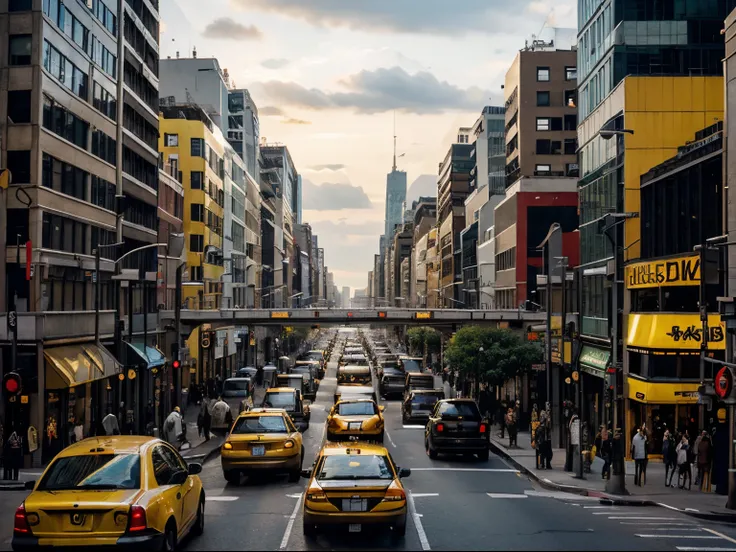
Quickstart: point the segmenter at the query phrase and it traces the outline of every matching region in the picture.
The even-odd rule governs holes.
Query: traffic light
[[[181,368],[181,362],[177,359],[172,361],[172,368],[176,370],[177,370]]]
[[[6,397],[10,398],[19,395],[22,389],[22,383],[21,378],[19,374],[15,372],[10,372],[4,376],[3,381],[3,391]]]
[[[729,398],[733,389],[733,375],[731,369],[724,365],[717,373],[714,379],[714,389],[716,394],[721,400],[725,400]]]

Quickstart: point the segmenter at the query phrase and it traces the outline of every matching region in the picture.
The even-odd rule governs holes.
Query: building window
[[[574,155],[577,150],[577,139],[564,139],[564,155]]]
[[[55,103],[53,99],[44,95],[43,118],[43,126],[54,133],[81,148],[87,151],[87,139],[89,128],[89,124],[61,106]]]
[[[565,80],[568,81],[576,81],[577,79],[577,68],[575,67],[565,67]]]
[[[115,95],[112,94],[95,81],[93,84],[93,106],[99,111],[114,121],[117,121],[117,103]]]
[[[550,173],[551,171],[551,165],[545,164],[537,164],[535,167],[535,173],[538,177],[540,174],[538,173]]]
[[[32,0],[10,0],[8,6],[8,11],[13,12],[30,11],[32,8]]]
[[[94,130],[92,134],[92,145],[91,152],[102,160],[114,165],[116,162],[116,141],[100,130]]]
[[[178,134],[173,134],[165,133],[165,147],[178,147]]]
[[[197,234],[190,234],[190,244],[189,251],[195,253],[202,253],[204,250],[204,236]]]
[[[72,197],[85,201],[87,200],[87,191],[88,173],[82,169],[61,161],[44,152],[42,159],[42,185],[48,188]]]
[[[516,247],[513,247],[496,255],[496,270],[498,271],[507,270],[515,268],[515,259]]]
[[[548,91],[537,91],[537,106],[550,106],[550,92]]]
[[[191,189],[194,190],[203,190],[203,183],[204,177],[203,172],[199,171],[191,171],[190,175]]]
[[[191,222],[204,222],[204,207],[202,204],[198,204],[192,203],[191,205],[190,214]]]
[[[12,184],[27,184],[31,183],[31,150],[15,150],[7,152],[7,168],[11,171]]]
[[[87,102],[88,76],[59,51],[47,41],[44,41],[44,55],[43,60],[44,68],[58,80],[68,89]]]
[[[550,129],[550,119],[548,118],[538,118],[536,119],[537,131],[549,131]]]
[[[564,93],[564,99],[563,97],[565,107],[573,108],[577,108],[577,90],[573,89],[574,90],[565,90]]]
[[[571,115],[564,115],[564,131],[575,131],[577,128],[577,114]]]
[[[31,90],[16,90],[8,92],[8,114],[9,122],[15,124],[31,122]]]
[[[91,202],[98,206],[111,211],[115,211],[115,206],[116,186],[113,184],[97,176],[93,175],[92,177],[91,194]]]
[[[191,138],[191,156],[200,157],[204,157],[205,153],[205,148],[204,139],[200,138]]]
[[[42,219],[42,248],[49,249],[71,253],[86,254],[87,250],[86,236],[88,225],[72,219],[44,212]]]
[[[13,66],[30,65],[32,57],[32,35],[28,34],[22,35],[11,35],[9,38],[9,65]]]
[[[550,81],[550,68],[548,67],[537,67],[537,81],[540,82],[546,82]]]
[[[97,38],[93,37],[92,46],[92,57],[94,62],[105,72],[114,78],[117,76],[117,67],[116,56],[111,53]]]
[[[551,141],[546,139],[536,140],[536,154],[541,155],[549,155],[551,152]]]

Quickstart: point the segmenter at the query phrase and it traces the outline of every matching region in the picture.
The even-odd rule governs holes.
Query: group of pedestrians
[[[684,489],[687,482],[687,490],[691,489],[693,473],[693,464],[698,468],[694,486],[702,488],[706,486],[710,476],[711,465],[713,457],[713,446],[710,434],[703,430],[692,445],[687,429],[676,436],[667,429],[664,434],[662,452],[665,465],[665,486],[676,487],[672,480],[676,471],[678,475],[677,487]]]

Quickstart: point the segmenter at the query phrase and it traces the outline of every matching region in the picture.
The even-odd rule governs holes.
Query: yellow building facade
[[[224,211],[225,206],[224,165],[226,141],[221,132],[197,106],[177,106],[161,110],[159,121],[160,128],[159,149],[162,153],[164,162],[176,165],[181,173],[184,190],[184,211],[183,215],[186,253],[186,268],[184,272],[182,291],[183,308],[196,309],[220,309],[222,295]],[[202,343],[208,344],[207,349],[214,349],[215,337],[205,340],[206,326],[195,330],[187,341],[191,357],[196,363],[185,370],[184,387],[188,384],[186,373],[190,375],[190,381],[200,382],[214,376],[216,372],[215,359],[202,347]]]

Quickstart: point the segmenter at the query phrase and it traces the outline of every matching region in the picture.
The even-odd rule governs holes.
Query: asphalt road
[[[404,543],[394,543],[384,534],[321,534],[315,539],[304,539],[301,510],[305,480],[290,485],[283,477],[243,480],[239,486],[227,484],[222,475],[218,457],[205,465],[201,476],[207,492],[205,535],[182,543],[185,550],[322,550],[343,549],[366,550],[386,549],[409,550],[624,550],[736,551],[736,527],[707,523],[659,507],[610,507],[592,499],[541,490],[493,454],[488,462],[441,457],[433,462],[424,453],[422,428],[402,426],[398,401],[386,401],[386,445],[399,466],[412,468],[412,475],[403,481],[410,495],[410,519]],[[310,428],[305,434],[306,465],[312,461],[324,439],[325,408],[331,406],[335,383],[336,363],[330,363],[313,408]],[[4,492],[0,512],[0,550],[10,549],[13,509],[26,495],[22,492]]]

